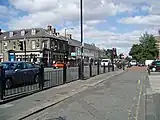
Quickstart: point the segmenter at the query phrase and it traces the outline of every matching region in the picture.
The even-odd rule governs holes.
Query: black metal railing
[[[0,100],[4,100],[8,98],[14,97],[19,95],[28,94],[26,93],[41,91],[45,89],[50,88],[55,86],[64,84],[70,82],[80,79],[80,68],[78,67],[72,67],[68,68],[65,66],[64,68],[58,69],[51,69],[45,70],[43,65],[41,65],[40,69],[39,67],[39,72],[35,77],[34,75],[34,79],[30,78],[33,77],[28,74],[23,75],[18,77],[17,79],[20,79],[21,83],[21,84],[17,86],[13,86],[12,88],[7,89],[6,86],[6,80],[9,79],[5,76],[5,72],[3,68],[4,67],[0,67]],[[88,66],[84,66],[84,79],[90,78],[90,77],[94,76],[108,72],[112,71],[112,66],[102,66],[98,64],[99,65],[91,65],[91,64]],[[118,70],[118,68],[115,68],[115,70]]]

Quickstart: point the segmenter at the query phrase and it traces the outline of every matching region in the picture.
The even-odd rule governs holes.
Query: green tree
[[[139,39],[140,44],[134,44],[131,49],[129,53],[129,55],[131,55],[133,59],[136,59],[138,61],[144,61],[148,59],[156,59],[158,56],[158,51],[155,38],[154,37],[154,36],[147,33],[146,33],[142,35]]]

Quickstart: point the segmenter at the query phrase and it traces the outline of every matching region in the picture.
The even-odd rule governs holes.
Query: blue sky
[[[108,48],[117,47],[119,53],[127,54],[129,52],[130,48],[133,44],[138,43],[138,39],[140,35],[147,31],[148,32],[157,35],[160,24],[159,25],[160,17],[160,4],[159,0],[145,1],[147,0],[95,0],[97,1],[89,0],[84,0],[84,41],[90,43],[94,43],[101,48]],[[72,27],[75,29],[66,31],[71,33],[74,39],[80,40],[79,9],[79,0],[7,0],[0,0],[0,28],[4,31],[19,29],[38,27],[46,28],[48,24],[52,25],[54,27],[63,35],[64,33],[64,29]]]

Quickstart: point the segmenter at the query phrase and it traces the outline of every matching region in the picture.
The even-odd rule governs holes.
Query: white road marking
[[[14,106],[14,104],[8,104],[10,103],[6,104],[0,105],[0,108],[8,108]]]

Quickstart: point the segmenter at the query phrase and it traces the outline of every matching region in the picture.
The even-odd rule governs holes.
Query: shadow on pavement
[[[66,120],[66,117],[63,117],[61,116],[57,118],[45,119],[48,120]]]

